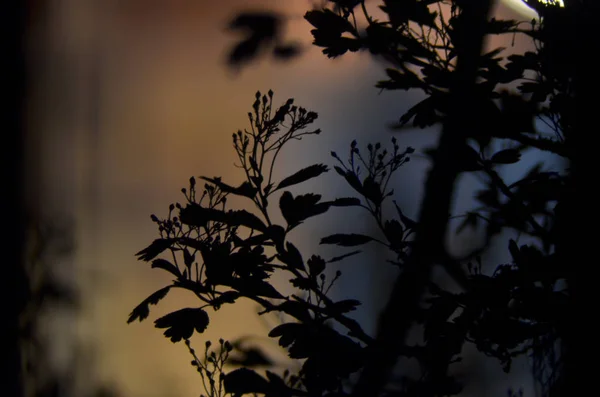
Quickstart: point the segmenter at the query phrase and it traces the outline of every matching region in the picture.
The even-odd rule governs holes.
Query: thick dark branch
[[[369,397],[378,396],[385,387],[414,320],[418,315],[421,298],[430,280],[431,268],[435,263],[442,263],[445,256],[444,240],[454,189],[454,184],[459,172],[457,157],[474,125],[472,121],[475,116],[469,113],[475,96],[475,82],[491,0],[471,1],[462,2],[465,7],[460,16],[461,36],[456,44],[457,60],[454,82],[451,92],[454,108],[450,113],[445,123],[433,164],[428,176],[414,245],[404,270],[395,283],[391,296],[380,318],[378,334],[369,357],[352,395],[356,397]]]

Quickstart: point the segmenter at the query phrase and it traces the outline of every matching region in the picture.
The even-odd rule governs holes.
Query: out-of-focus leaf
[[[520,160],[521,156],[519,150],[515,149],[505,149],[494,154],[491,159],[491,162],[495,164],[512,164],[516,163]]]
[[[265,394],[269,391],[269,384],[267,380],[263,378],[254,371],[247,368],[240,368],[235,370],[234,370],[225,375],[224,380],[224,386],[226,393],[234,395],[240,395],[256,393]]]
[[[241,40],[229,53],[228,58],[228,63],[232,66],[240,66],[254,59],[259,53],[263,49],[269,46],[277,39],[280,34],[281,19],[280,16],[274,13],[256,12],[249,12],[238,15],[229,25],[229,29],[233,31],[243,31],[245,34],[245,39]]]

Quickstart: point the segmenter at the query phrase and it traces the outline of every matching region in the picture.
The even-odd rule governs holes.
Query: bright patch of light
[[[536,12],[530,7],[526,4],[530,1],[524,0],[503,0],[504,3],[511,8],[523,16],[527,18],[537,18],[538,16]],[[554,4],[560,7],[564,7],[564,0],[540,0],[540,2],[545,4],[552,5]]]
[[[552,5],[557,5],[561,7],[564,7],[564,1],[562,0],[540,0],[540,2],[545,4]]]

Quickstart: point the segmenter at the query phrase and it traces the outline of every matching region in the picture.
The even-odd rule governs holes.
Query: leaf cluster
[[[289,233],[310,219],[337,207],[353,207],[369,212],[378,229],[378,235],[338,233],[320,238],[320,244],[354,248],[371,242],[384,246],[397,256],[392,263],[401,270],[412,249],[412,236],[420,224],[406,216],[392,199],[394,217],[387,217],[385,207],[395,193],[389,187],[392,175],[409,160],[412,148],[401,151],[395,137],[389,151],[379,143],[360,149],[353,140],[346,160],[333,153],[335,171],[357,195],[326,200],[318,193],[293,194],[287,189],[330,171],[326,164],[312,164],[277,182],[273,173],[278,156],[286,143],[321,131],[305,129],[317,119],[317,114],[294,105],[293,99],[274,109],[272,91],[265,95],[257,93],[249,118],[250,128],[233,134],[233,143],[245,181],[239,185],[226,184],[220,177],[200,177],[205,183],[201,194],[193,177],[184,193],[187,203],[171,205],[167,219],[152,218],[162,236],[136,255],[141,259],[172,274],[174,282],[151,295],[132,311],[128,322],[146,319],[150,307],[166,296],[170,288],[183,288],[195,294],[202,303],[200,307],[179,310],[154,321],[174,343],[186,339],[208,327],[208,308],[216,309],[246,297],[263,307],[260,314],[279,313],[284,319],[268,333],[301,367],[295,374],[266,371],[264,377],[252,369],[252,361],[238,361],[243,366],[223,376],[223,393],[232,395],[261,394],[268,396],[349,396],[353,378],[377,352],[373,339],[348,314],[361,303],[352,299],[334,302],[327,294],[342,272],[327,280],[327,267],[361,251],[357,250],[326,260],[319,254],[303,255],[289,238]],[[475,96],[469,104],[469,142],[454,152],[459,170],[482,177],[485,187],[475,195],[481,206],[459,217],[464,218],[456,232],[485,223],[486,244],[465,258],[440,258],[453,265],[462,282],[460,292],[449,292],[430,282],[428,297],[411,323],[422,325],[422,343],[405,345],[400,355],[419,362],[420,375],[402,378],[398,385],[386,388],[386,396],[446,396],[459,394],[463,386],[450,374],[449,367],[459,361],[464,343],[473,343],[482,353],[499,359],[508,372],[512,358],[532,351],[538,358],[550,352],[563,333],[571,297],[559,285],[567,277],[566,265],[558,260],[555,251],[560,233],[557,225],[569,173],[545,171],[540,163],[518,181],[506,183],[499,170],[520,164],[522,152],[532,148],[569,159],[574,155],[565,142],[574,127],[573,70],[559,65],[556,38],[562,10],[548,6],[539,12],[543,16],[524,30],[518,22],[492,19],[486,22],[486,35],[523,34],[533,38],[537,51],[501,57],[502,47],[481,55]],[[447,120],[451,108],[449,93],[461,83],[456,80],[456,61],[465,36],[461,22],[462,1],[449,2],[436,0],[383,1],[381,8],[388,19],[380,21],[372,17],[363,1],[330,0],[329,7],[308,11],[304,18],[312,25],[314,42],[329,58],[364,50],[387,61],[392,66],[386,70],[389,79],[378,83],[377,88],[389,90],[421,89],[427,97],[409,109],[395,126],[399,130],[409,125],[424,128]],[[519,246],[512,238],[507,244],[513,261],[498,266],[491,276],[483,273],[480,256],[489,242],[507,228],[533,242]],[[299,293],[285,296],[272,285],[270,279],[275,271],[286,273]],[[249,200],[256,211],[228,209],[229,194]],[[269,203],[276,201],[285,224],[272,223]],[[543,134],[535,128],[538,122],[546,123],[552,134]],[[427,152],[435,163],[438,159],[437,150]],[[367,27],[363,29],[356,20],[362,15]],[[276,33],[265,29],[263,39]],[[509,143],[498,151],[498,142]],[[170,253],[170,259],[158,257]]]

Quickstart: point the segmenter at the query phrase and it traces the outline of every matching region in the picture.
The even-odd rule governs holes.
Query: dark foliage
[[[575,127],[573,68],[557,59],[573,37],[566,35],[556,42],[558,29],[571,22],[569,7],[533,5],[542,16],[523,28],[521,23],[487,18],[489,2],[443,1],[437,0],[383,1],[384,21],[373,19],[363,1],[329,1],[329,7],[308,11],[304,18],[313,26],[314,43],[329,57],[339,57],[349,52],[366,51],[389,62],[388,79],[377,83],[377,88],[389,90],[421,89],[427,96],[400,117],[395,129],[444,125],[439,145],[428,153],[432,161],[418,222],[407,217],[393,199],[395,217],[382,210],[394,194],[388,185],[394,173],[409,161],[413,148],[401,150],[395,137],[387,150],[379,142],[362,148],[353,140],[346,162],[333,152],[334,170],[358,196],[325,200],[316,193],[293,194],[286,190],[273,197],[279,191],[330,171],[324,163],[311,165],[278,182],[273,180],[273,168],[281,148],[291,140],[321,132],[305,130],[318,116],[296,105],[291,99],[275,110],[272,92],[257,95],[249,117],[250,129],[233,134],[233,143],[247,181],[238,187],[227,185],[219,178],[200,178],[207,182],[201,190],[193,177],[184,193],[187,203],[172,205],[166,220],[152,216],[162,237],[138,253],[139,258],[172,274],[174,283],[152,295],[132,312],[129,321],[147,318],[149,306],[165,296],[169,287],[187,288],[203,302],[202,311],[202,321],[177,319],[183,310],[156,320],[156,327],[171,328],[164,334],[174,342],[189,338],[208,324],[205,308],[217,309],[244,296],[262,306],[264,313],[279,313],[283,321],[268,332],[292,359],[299,360],[300,369],[291,375],[288,370],[281,377],[268,370],[263,376],[250,367],[269,364],[269,360],[236,360],[241,367],[220,378],[218,391],[214,374],[222,370],[229,351],[221,341],[221,356],[206,354],[206,362],[216,363],[206,390],[210,396],[256,394],[271,396],[446,396],[459,394],[463,386],[450,373],[465,343],[473,343],[480,352],[499,360],[508,372],[513,358],[529,353],[538,361],[560,344],[560,359],[550,365],[555,377],[543,380],[547,396],[566,376],[562,366],[572,347],[567,330],[575,276],[564,259],[559,215],[573,203],[565,200],[571,173],[544,170],[539,163],[517,182],[506,183],[498,171],[520,164],[522,152],[531,148],[573,161],[575,153],[569,143]],[[361,251],[350,251],[327,261],[317,254],[303,255],[289,239],[289,231],[335,207],[352,207],[369,212],[380,231],[376,236],[349,232],[323,236],[319,243],[349,247],[378,243],[394,253],[399,275],[375,336],[367,335],[356,321],[346,315],[361,303],[353,299],[335,302],[326,295],[341,273],[328,277],[327,267]],[[468,171],[484,178],[486,186],[475,195],[481,206],[467,213],[455,232],[484,225],[486,244],[465,258],[452,258],[442,244],[449,227],[449,208],[457,176]],[[530,242],[520,245],[514,238],[506,242],[512,261],[498,265],[492,274],[483,273],[480,255],[492,239],[507,229]],[[525,34],[534,41],[537,51],[503,57],[501,48],[482,54],[482,43],[488,35]],[[255,17],[239,22],[254,32],[248,40],[265,40],[277,34],[274,16],[261,21]],[[418,362],[421,375],[392,382],[391,371],[401,356]],[[460,292],[449,292],[431,282],[431,266],[442,266],[462,288]],[[288,273],[299,295],[284,296],[268,282],[275,271]],[[227,196],[237,195],[253,202],[256,212],[227,209]],[[272,223],[269,205],[276,199],[286,225]],[[410,346],[405,335],[418,326],[422,331],[422,342]],[[175,264],[155,257],[166,251],[171,252]],[[536,127],[542,121],[552,133],[541,133]],[[361,29],[355,20],[362,15],[368,27]],[[254,46],[238,61],[255,55]],[[499,141],[509,143],[501,150],[496,149]],[[195,357],[195,365],[205,369]]]

